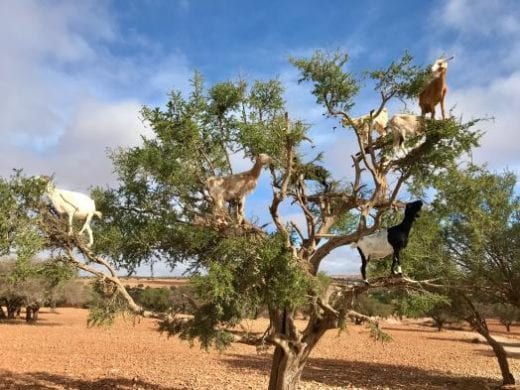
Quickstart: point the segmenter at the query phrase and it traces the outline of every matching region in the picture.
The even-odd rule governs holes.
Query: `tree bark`
[[[31,306],[27,306],[26,309],[26,322],[32,322],[32,310]]]
[[[301,357],[294,351],[290,350],[289,355],[282,347],[277,346],[274,351],[268,390],[293,390],[297,389],[306,361],[302,361]]]
[[[26,322],[30,323],[34,323],[37,322],[38,318],[39,310],[40,307],[38,303],[32,303],[34,304],[27,305],[26,308]]]
[[[302,333],[295,331],[288,325],[293,322],[294,314],[286,310],[282,311],[276,311],[270,310],[271,324],[276,335],[281,336],[283,345],[276,345],[273,357],[268,390],[296,390],[300,381],[302,373],[308,360],[310,354],[314,347],[328,328],[326,322],[318,318],[314,315],[310,318],[306,330]]]
[[[510,370],[507,358],[507,354],[503,346],[492,337],[487,329],[482,328],[478,328],[477,331],[485,338],[488,343],[492,348],[495,354],[499,364],[503,380],[503,385],[515,384],[515,380]]]
[[[12,320],[14,320],[19,314],[21,309],[22,303],[22,301],[18,299],[13,299],[11,300],[6,300],[7,318],[7,319]]]
[[[506,352],[502,345],[493,338],[490,333],[485,319],[480,316],[480,314],[471,301],[464,294],[463,297],[471,308],[472,315],[466,319],[475,329],[480,334],[484,337],[493,350],[499,364],[503,381],[503,385],[510,385],[515,384],[515,380],[509,368]]]

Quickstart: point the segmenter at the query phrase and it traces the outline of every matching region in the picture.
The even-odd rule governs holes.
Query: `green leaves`
[[[429,70],[412,64],[413,57],[406,51],[402,58],[397,61],[393,61],[387,68],[373,71],[367,72],[368,76],[375,81],[375,85],[374,89],[377,91],[386,99],[393,97],[401,99],[417,97],[422,92],[429,81]]]
[[[465,168],[452,166],[447,168],[431,179],[435,193],[431,211],[422,213],[413,230],[409,246],[406,251],[405,265],[410,264],[413,272],[440,278],[443,284],[463,287],[471,292],[474,298],[483,302],[505,301],[520,308],[520,294],[515,286],[520,285],[520,222],[519,218],[520,200],[515,193],[516,177],[512,172],[496,173],[490,172],[483,167],[468,164]]]
[[[298,58],[290,58],[290,62],[300,70],[301,74],[299,82],[308,81],[313,82],[313,88],[312,93],[315,95],[317,103],[326,105],[336,111],[341,111],[348,112],[354,104],[353,99],[359,90],[359,84],[351,74],[344,71],[343,69],[348,60],[348,54],[337,52],[331,55],[317,50],[310,59]]]
[[[13,175],[8,179],[0,178],[0,254],[5,255],[14,255],[19,259],[26,261],[31,259],[43,248],[45,241],[38,229],[38,223],[40,218],[38,212],[39,203],[44,189],[44,182],[25,177],[21,171],[15,171]]]
[[[298,265],[284,246],[284,240],[277,235],[272,235],[265,238],[242,237],[226,239],[218,243],[213,253],[208,253],[207,273],[192,278],[198,301],[202,302],[193,319],[184,324],[169,325],[165,323],[162,329],[170,334],[177,334],[188,340],[198,339],[205,348],[214,344],[218,347],[224,347],[230,340],[229,335],[223,329],[235,326],[243,319],[253,316],[266,306],[272,309],[287,309],[292,310],[303,306],[308,303],[307,295],[312,289],[322,289],[323,277],[314,280]]]

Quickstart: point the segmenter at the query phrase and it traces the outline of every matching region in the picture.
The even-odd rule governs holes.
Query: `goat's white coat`
[[[388,113],[387,108],[383,108],[377,117],[372,119],[372,128],[377,131],[380,136],[384,136],[386,134],[386,130],[388,119]],[[365,115],[352,119],[352,121],[359,129],[361,138],[363,143],[368,143],[368,138],[370,117],[370,113]]]
[[[55,210],[61,215],[68,215],[69,235],[72,234],[72,224],[74,218],[85,219],[85,222],[79,233],[80,235],[86,230],[89,236],[89,246],[93,245],[93,235],[90,223],[94,215],[100,218],[102,216],[100,212],[96,211],[95,202],[87,195],[77,192],[59,189],[57,188],[49,180],[46,190],[46,194],[49,198]]]
[[[437,78],[441,69],[446,69],[446,71],[448,67],[448,63],[449,59],[440,58],[435,61],[431,68],[432,73],[436,76]]]
[[[388,229],[383,229],[381,230],[366,236],[362,237],[357,243],[353,243],[351,247],[358,247],[363,253],[368,263],[371,260],[381,260],[390,255],[394,254],[394,249],[390,244],[388,240]],[[402,269],[400,265],[398,265],[396,271],[398,274],[402,274]],[[367,282],[366,278],[364,281]]]
[[[422,117],[418,115],[408,114],[397,114],[392,117],[388,122],[387,127],[393,134],[393,147],[395,151],[399,148],[403,149],[405,140],[406,140],[407,136],[418,134],[422,132],[423,121]],[[400,146],[400,141],[401,137],[404,140]]]
[[[367,260],[375,260],[382,259],[389,255],[393,254],[393,248],[388,241],[388,232],[386,228],[366,236],[362,237],[358,242],[352,245],[361,249]]]

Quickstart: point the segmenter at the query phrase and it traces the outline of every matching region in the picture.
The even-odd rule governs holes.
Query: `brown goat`
[[[270,157],[266,154],[259,154],[256,159],[254,166],[250,170],[236,174],[222,177],[213,176],[208,178],[206,183],[209,194],[214,202],[214,214],[221,214],[224,209],[224,201],[236,201],[236,215],[238,224],[242,223],[244,219],[245,196],[254,190],[263,166],[270,162]]]
[[[419,94],[419,105],[421,109],[421,115],[424,116],[428,113],[431,113],[431,118],[434,119],[435,115],[435,106],[440,103],[441,107],[442,119],[445,119],[445,107],[444,103],[446,94],[448,89],[446,82],[446,77],[448,62],[452,57],[448,59],[441,58],[437,60],[431,69],[434,74],[436,74],[436,78],[428,84],[424,90]]]

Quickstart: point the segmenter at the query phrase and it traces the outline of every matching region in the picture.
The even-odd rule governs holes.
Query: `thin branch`
[[[293,141],[290,137],[288,113],[285,113],[285,121],[287,133],[286,148],[286,158],[287,156],[286,168],[283,177],[281,186],[279,191],[275,191],[273,185],[273,200],[269,209],[273,220],[279,232],[283,232],[287,238],[287,243],[290,247],[290,239],[287,230],[283,224],[279,215],[278,210],[280,203],[286,198],[288,186],[292,175],[293,168],[294,148]],[[273,173],[273,182],[276,179]]]
[[[69,262],[77,268],[94,275],[104,280],[111,282],[116,288],[118,292],[128,305],[128,309],[134,313],[147,318],[166,319],[171,317],[165,313],[159,313],[145,310],[144,308],[137,304],[129,294],[123,284],[116,275],[108,275],[94,268],[87,265],[76,258],[71,248],[67,247],[65,250]],[[103,262],[97,261],[95,262],[99,264],[103,264]]]

